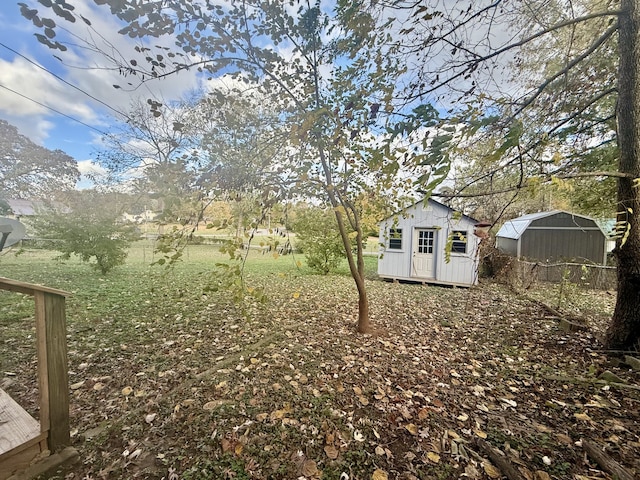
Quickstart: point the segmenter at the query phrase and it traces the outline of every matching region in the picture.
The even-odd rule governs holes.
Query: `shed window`
[[[431,230],[420,230],[418,233],[418,253],[423,254],[433,254],[434,240],[434,232]]]
[[[389,249],[402,249],[402,229],[393,229],[393,228],[389,230]]]
[[[463,253],[461,254],[467,253],[467,231],[453,230],[451,236],[452,241],[451,246],[451,252],[454,253]]]

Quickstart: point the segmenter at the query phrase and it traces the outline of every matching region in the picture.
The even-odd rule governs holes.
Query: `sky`
[[[52,17],[58,25],[56,38],[70,48],[67,52],[61,53],[41,44],[33,34],[43,32],[21,15],[19,5],[12,0],[3,0],[0,4],[0,118],[17,127],[21,133],[36,143],[52,150],[59,149],[73,157],[78,163],[81,174],[97,168],[92,162],[100,149],[100,138],[110,131],[115,122],[121,121],[134,98],[153,98],[161,102],[178,100],[193,91],[203,88],[204,79],[193,70],[146,83],[136,89],[114,88],[114,84],[126,87],[128,79],[117,72],[103,68],[107,63],[101,54],[74,46],[70,34],[83,38],[91,37],[98,40],[105,51],[119,52],[125,60],[139,59],[139,64],[147,63],[134,49],[141,42],[116,33],[122,27],[106,6],[98,6],[91,0],[69,0],[75,6],[75,13],[91,20],[91,28],[80,20],[71,24],[54,15],[35,0],[22,0],[31,8],[37,9],[41,17]],[[83,179],[78,188],[85,188],[91,184]],[[68,32],[61,31],[60,27],[69,28]]]
[[[199,87],[200,79],[193,73],[186,72],[170,76],[166,80],[150,82],[132,91],[114,88],[113,84],[126,85],[126,80],[116,72],[95,68],[106,64],[101,56],[88,50],[71,47],[63,54],[39,43],[34,34],[42,32],[21,15],[19,5],[12,0],[3,0],[0,6],[0,118],[17,127],[21,133],[36,143],[52,150],[61,149],[76,160],[82,174],[95,167],[91,163],[100,147],[100,139],[121,116],[117,112],[126,113],[133,98],[155,98],[162,101],[177,100]],[[44,7],[32,0],[23,0],[29,7],[37,9],[42,17],[53,17],[58,25],[70,26],[74,34],[84,37],[90,33],[97,39],[96,31],[123,54],[135,58],[134,47],[139,43],[117,33],[119,25],[107,8],[96,6],[92,0],[73,0],[76,11],[92,21],[93,32],[81,21],[71,24],[48,13]],[[78,187],[89,186],[84,178]],[[65,63],[55,58],[54,54],[62,57]]]

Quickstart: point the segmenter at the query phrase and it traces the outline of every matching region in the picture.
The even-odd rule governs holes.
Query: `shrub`
[[[39,214],[31,223],[38,237],[49,240],[49,248],[62,253],[57,259],[68,260],[73,254],[89,264],[104,276],[115,267],[124,264],[130,244],[139,237],[134,226],[118,224],[114,215],[105,214],[99,210],[81,212],[65,213],[50,211]]]
[[[297,238],[296,245],[305,255],[308,266],[314,270],[325,275],[334,270],[345,256],[344,248],[333,213],[330,209],[310,208],[299,213],[295,222],[292,226]]]

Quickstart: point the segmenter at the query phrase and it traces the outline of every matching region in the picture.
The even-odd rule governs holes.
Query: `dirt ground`
[[[609,292],[544,287],[516,293],[503,285],[487,282],[471,290],[373,281],[368,284],[374,334],[356,334],[356,299],[350,278],[307,276],[263,280],[270,302],[239,307],[215,296],[151,297],[139,318],[120,318],[117,308],[109,317],[74,316],[69,322],[72,444],[80,452],[80,461],[53,477],[72,479],[130,478],[201,479],[331,479],[350,480],[491,478],[556,479],[613,479],[584,448],[591,444],[638,478],[640,474],[640,373],[630,368],[622,354],[603,351],[599,341],[610,316],[616,296]],[[4,386],[25,403],[36,402],[30,379],[15,379]],[[580,324],[575,331],[565,327],[554,311]]]

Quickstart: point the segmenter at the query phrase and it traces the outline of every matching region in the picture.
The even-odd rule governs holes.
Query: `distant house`
[[[474,233],[474,228],[478,223],[473,218],[457,213],[452,208],[431,199],[417,203],[397,214],[386,219],[380,223],[379,238],[381,252],[378,264],[378,274],[382,279],[403,280],[446,285],[469,286],[476,284],[478,261],[477,251],[480,239]]]
[[[156,220],[160,215],[160,213],[149,210],[145,210],[144,212],[137,214],[131,214],[124,212],[121,217],[122,221],[130,223],[143,224],[141,223],[150,222]]]
[[[8,204],[11,211],[11,217],[18,219],[24,216],[31,216],[35,215],[36,211],[36,206],[33,201],[29,200],[21,199],[5,199],[6,203]]]
[[[8,205],[11,211],[7,216],[18,220],[23,217],[28,217],[37,215],[38,213],[52,208],[59,212],[67,213],[71,212],[69,208],[59,202],[46,202],[39,200],[15,199],[3,199]]]
[[[501,227],[496,236],[496,245],[498,249],[514,257],[546,262],[571,261],[582,263],[606,264],[606,251],[608,237],[595,220],[589,217],[558,210],[525,215],[507,222]]]

